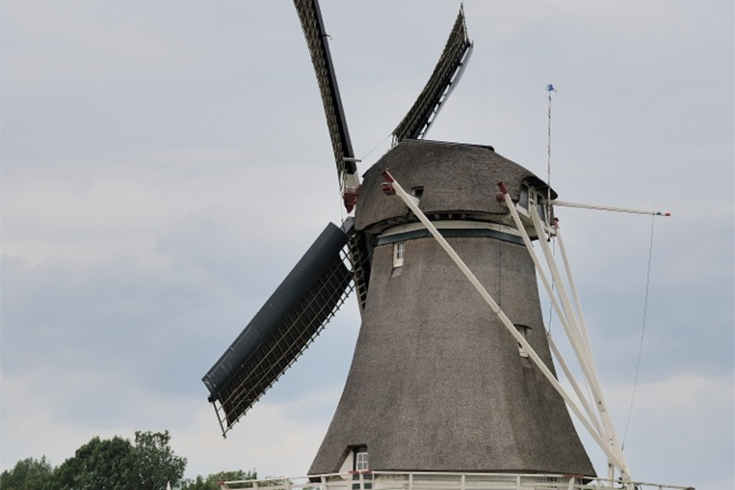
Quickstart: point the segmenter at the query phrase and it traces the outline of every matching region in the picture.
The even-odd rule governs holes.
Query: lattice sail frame
[[[370,279],[371,255],[364,233],[354,233],[350,235],[348,242],[349,255],[352,266],[354,285],[358,295],[358,302],[361,310],[365,310]]]
[[[211,393],[209,400],[213,405],[224,436],[296,360],[321,332],[345,301],[354,288],[352,264],[347,243],[353,232],[351,227],[340,229],[330,224],[319,237],[248,325],[202,380]]]
[[[314,69],[321,95],[339,178],[340,186],[343,181],[343,173],[354,174],[356,170],[355,157],[349,133],[334,69],[327,40],[327,36],[317,0],[294,0]]]
[[[393,142],[394,146],[404,139],[414,139],[423,137],[431,125],[441,106],[458,80],[471,52],[472,44],[468,36],[463,8],[461,8],[441,56],[429,80],[419,96],[409,111],[393,132]]]
[[[285,324],[279,338],[270,340],[268,350],[255,362],[248,376],[257,378],[248,383],[240,375],[235,379],[243,379],[243,383],[228,392],[226,398],[214,402],[215,410],[224,436],[274,384],[320,334],[352,292],[354,286],[348,270],[335,267],[321,288],[311,291],[303,303],[302,311],[289,314],[289,322]],[[346,282],[348,285],[346,290],[337,296],[332,295],[335,304],[332,308],[328,306],[330,302],[319,301],[320,297],[329,293],[328,289]],[[342,261],[348,260],[347,253],[342,251]],[[307,318],[309,313],[316,319],[309,322]]]

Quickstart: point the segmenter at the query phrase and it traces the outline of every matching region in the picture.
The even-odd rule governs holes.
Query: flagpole
[[[546,87],[548,98],[548,118],[547,141],[547,205],[550,209],[547,209],[547,215],[551,216],[551,204],[551,193],[551,130],[552,108],[552,98],[551,93],[557,91],[552,84],[548,84]]]

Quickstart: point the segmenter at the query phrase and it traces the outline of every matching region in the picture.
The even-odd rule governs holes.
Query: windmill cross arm
[[[357,170],[356,163],[339,90],[328,44],[328,40],[320,10],[318,0],[294,0],[294,4],[298,13],[311,58],[321,95],[339,178],[341,186],[343,173],[354,174]]]

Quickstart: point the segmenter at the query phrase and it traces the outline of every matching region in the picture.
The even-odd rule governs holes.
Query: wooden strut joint
[[[483,298],[517,342],[522,346],[534,363],[555,389],[562,397],[606,455],[620,470],[623,480],[627,482],[631,480],[626,470],[627,466],[617,453],[597,432],[594,426],[586,417],[560,383],[527,341],[521,334],[468,267],[451,246],[395,179],[388,170],[381,172],[386,182],[381,186],[387,195],[386,187],[400,197],[437,241]],[[510,201],[510,196],[506,194],[506,202]]]

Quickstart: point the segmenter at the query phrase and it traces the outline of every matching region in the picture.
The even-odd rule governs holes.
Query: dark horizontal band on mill
[[[521,245],[525,244],[520,236],[489,229],[439,229],[440,234],[446,238],[463,237],[489,237]],[[393,234],[379,237],[377,242],[377,246],[431,236],[427,229],[422,229]]]

